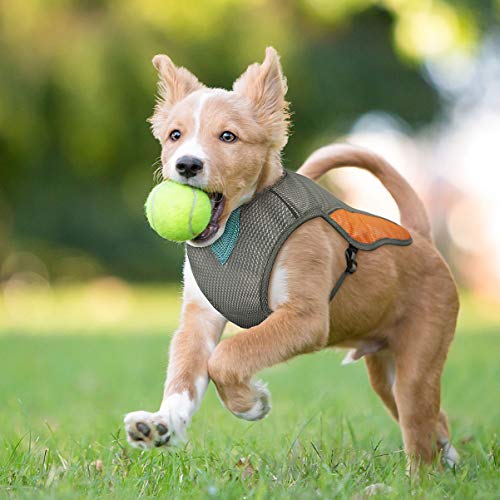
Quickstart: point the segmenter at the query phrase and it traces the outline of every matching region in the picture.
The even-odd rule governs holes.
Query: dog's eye
[[[229,131],[224,131],[220,136],[220,140],[224,142],[230,143],[234,142],[238,139],[236,135]]]
[[[169,136],[170,140],[175,141],[177,141],[181,136],[182,135],[180,131],[176,129],[172,131]]]

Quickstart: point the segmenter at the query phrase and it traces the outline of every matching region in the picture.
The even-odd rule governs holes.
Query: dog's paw
[[[442,446],[441,451],[441,460],[444,465],[452,469],[458,466],[460,461],[460,457],[457,451],[454,447],[450,442],[446,441]]]
[[[261,420],[267,416],[271,409],[270,393],[263,381],[257,381],[252,383],[253,388],[256,396],[254,405],[247,412],[234,412],[235,416],[250,421]]]
[[[164,412],[160,412],[152,413],[144,411],[136,411],[127,414],[124,419],[125,429],[128,441],[132,446],[142,449],[149,449],[156,447],[168,446],[175,443],[173,432],[171,431],[169,415]]]

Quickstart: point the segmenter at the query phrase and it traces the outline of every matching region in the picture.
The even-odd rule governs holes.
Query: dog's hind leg
[[[436,455],[436,431],[440,409],[440,388],[441,366],[418,365],[418,361],[412,360],[407,356],[397,358],[396,365],[396,379],[394,390],[400,424],[406,452],[413,467],[422,463],[430,463]]]
[[[366,365],[372,387],[384,403],[392,417],[399,422],[398,410],[394,395],[395,367],[394,358],[391,352],[387,351],[382,352],[365,356]],[[451,467],[458,463],[459,456],[455,449],[450,442],[450,434],[448,420],[444,410],[441,409],[438,417],[438,421],[436,427],[436,433],[437,447],[441,450],[443,462]]]
[[[413,468],[421,463],[431,463],[441,449],[445,455],[444,459],[448,462],[459,457],[449,443],[449,431],[445,414],[440,410],[441,388],[441,378],[449,346],[453,337],[458,307],[455,292],[447,293],[445,284],[440,287],[433,288],[440,293],[440,297],[431,294],[420,298],[419,308],[415,310],[415,317],[407,317],[399,332],[392,337],[396,368],[394,392],[405,448]]]
[[[377,394],[381,399],[394,419],[398,422],[398,412],[396,402],[394,396],[393,387],[395,379],[395,367],[394,358],[391,352],[386,350],[373,354],[369,354],[364,357],[371,385]]]

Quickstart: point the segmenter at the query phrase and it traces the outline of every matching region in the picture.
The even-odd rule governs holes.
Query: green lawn
[[[266,420],[252,424],[235,418],[220,405],[212,386],[190,429],[190,441],[182,450],[141,452],[127,446],[121,426],[122,415],[136,409],[156,410],[161,395],[169,336],[158,334],[156,319],[153,333],[148,333],[148,317],[141,328],[139,320],[123,335],[109,334],[113,327],[94,326],[83,334],[76,330],[49,335],[41,324],[42,335],[32,325],[26,333],[5,322],[0,334],[0,497],[95,498],[102,495],[112,498],[162,497],[167,498],[314,498],[361,498],[365,487],[380,482],[393,489],[382,497],[453,498],[498,498],[500,490],[499,471],[499,438],[500,410],[499,383],[500,323],[482,318],[474,308],[463,318],[444,373],[443,403],[449,414],[456,446],[463,459],[458,470],[430,471],[417,483],[407,478],[399,431],[369,387],[362,363],[340,367],[341,354],[330,351],[303,357],[262,373],[273,394],[273,410]],[[164,321],[171,328],[175,322],[171,316]],[[92,323],[81,318],[82,325]]]

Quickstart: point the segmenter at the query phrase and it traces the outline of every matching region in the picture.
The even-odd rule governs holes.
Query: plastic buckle
[[[345,250],[346,264],[347,264],[345,272],[352,274],[357,270],[357,264],[356,257],[358,249],[351,245]]]

